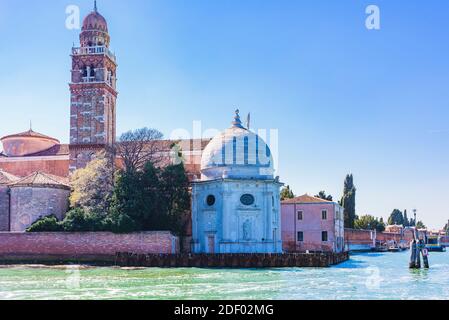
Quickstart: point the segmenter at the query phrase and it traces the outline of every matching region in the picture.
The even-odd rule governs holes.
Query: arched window
[[[246,136],[244,139],[244,164],[247,165],[249,164],[249,138]]]
[[[236,164],[237,162],[237,139],[235,136],[233,139],[233,164]]]

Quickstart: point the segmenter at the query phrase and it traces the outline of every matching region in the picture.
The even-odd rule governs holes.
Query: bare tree
[[[147,162],[151,162],[156,166],[160,165],[164,158],[164,154],[166,147],[165,143],[163,140],[163,134],[155,129],[147,128],[143,128],[132,131],[128,131],[120,136],[116,149],[124,164],[125,170],[130,171],[140,170]]]

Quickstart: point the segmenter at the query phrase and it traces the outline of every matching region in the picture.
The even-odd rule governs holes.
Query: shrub
[[[56,217],[52,215],[53,216],[48,216],[40,219],[38,220],[31,226],[25,231],[29,232],[59,232],[63,231],[63,228],[61,224]]]
[[[104,219],[101,215],[93,213],[86,212],[80,208],[76,208],[68,212],[65,218],[61,223],[64,231],[69,232],[87,232],[106,231]]]

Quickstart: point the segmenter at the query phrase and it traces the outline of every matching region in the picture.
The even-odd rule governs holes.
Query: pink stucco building
[[[282,218],[282,238],[284,251],[289,252],[303,252],[307,251],[328,252],[335,252],[339,253],[344,251],[344,209],[337,203],[306,195],[294,198],[283,201],[281,206]]]

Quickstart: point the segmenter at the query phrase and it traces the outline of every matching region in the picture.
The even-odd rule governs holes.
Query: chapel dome
[[[273,179],[274,169],[273,158],[270,149],[264,140],[258,135],[242,126],[238,110],[237,109],[232,127],[214,137],[205,149],[202,156],[201,169],[203,179],[210,180],[225,178],[234,179]]]
[[[19,157],[31,155],[36,153],[50,149],[56,145],[60,144],[59,140],[36,132],[30,129],[30,130],[25,132],[6,136],[0,139],[3,146],[3,151],[6,156],[11,157]]]

